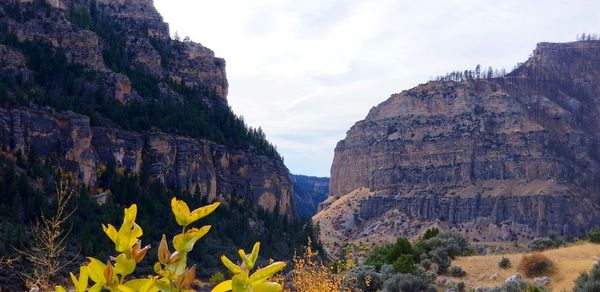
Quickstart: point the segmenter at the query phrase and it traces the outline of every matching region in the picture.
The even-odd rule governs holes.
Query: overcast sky
[[[172,35],[176,30],[182,38],[186,36],[212,49],[218,56],[226,59],[229,84],[229,102],[236,113],[243,116],[249,125],[262,128],[284,157],[286,164],[293,174],[328,176],[335,146],[353,124],[365,117],[370,108],[380,103],[392,94],[425,82],[431,77],[455,70],[472,69],[478,64],[510,70],[515,64],[526,60],[538,41],[562,42],[574,40],[577,34],[583,32],[600,32],[600,1],[510,0],[495,1],[475,0],[402,1],[378,0],[155,0],[156,7],[170,25]]]

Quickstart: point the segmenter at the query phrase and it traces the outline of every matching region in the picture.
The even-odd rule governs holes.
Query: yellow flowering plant
[[[281,284],[274,282],[267,281],[270,277],[281,270],[286,266],[286,262],[275,262],[266,267],[258,269],[257,271],[250,275],[250,272],[254,267],[257,260],[260,247],[260,243],[256,242],[251,252],[248,256],[243,249],[239,249],[238,253],[242,261],[240,265],[234,263],[224,255],[221,257],[221,261],[234,276],[229,280],[224,281],[217,285],[211,292],[224,292],[228,291],[239,292],[275,292],[282,291],[283,288]]]
[[[79,276],[70,273],[74,291],[79,292],[89,291],[94,292],[104,289],[114,292],[159,292],[188,292],[195,279],[196,266],[187,267],[187,255],[193,248],[196,242],[210,231],[211,226],[207,225],[200,228],[190,228],[186,230],[187,226],[210,214],[219,206],[219,202],[190,211],[188,205],[183,201],[172,198],[171,207],[177,222],[182,228],[182,232],[174,237],[172,241],[174,252],[170,253],[165,234],[163,234],[158,251],[158,261],[154,266],[155,275],[144,278],[127,279],[134,272],[137,264],[144,258],[150,248],[149,245],[142,248],[140,238],[143,234],[142,228],[135,222],[137,214],[137,205],[134,204],[124,210],[123,222],[118,230],[111,224],[103,225],[102,228],[111,241],[115,244],[115,249],[118,255],[109,259],[105,263],[92,257],[88,257],[88,263],[80,267]],[[55,292],[66,292],[66,288],[56,285]],[[89,287],[91,281],[93,285]]]
[[[118,255],[109,259],[105,263],[92,257],[88,257],[88,263],[80,267],[79,275],[70,274],[74,292],[96,292],[104,289],[113,292],[192,292],[191,286],[195,279],[196,266],[187,267],[187,256],[198,240],[208,233],[211,227],[210,225],[188,228],[189,225],[210,214],[221,204],[217,202],[191,211],[184,201],[172,197],[171,208],[178,225],[182,226],[182,232],[174,236],[172,240],[172,246],[175,252],[170,251],[166,236],[163,233],[158,250],[158,260],[154,265],[155,274],[146,278],[128,278],[135,270],[136,266],[145,256],[150,248],[149,244],[142,248],[140,238],[143,234],[142,228],[135,222],[137,215],[137,207],[136,203],[124,209],[123,223],[118,230],[112,224],[102,225],[104,232],[115,245],[115,249]],[[269,277],[281,270],[287,265],[283,262],[276,262],[249,275],[249,271],[253,269],[258,258],[260,243],[256,242],[249,256],[242,248],[238,252],[242,261],[241,265],[235,264],[225,256],[221,257],[222,262],[234,275],[232,279],[222,282],[214,288],[213,292],[227,291],[240,292],[273,292],[283,290],[281,284],[267,281]],[[65,288],[57,285],[54,292],[67,292]],[[90,279],[93,284],[90,288]]]

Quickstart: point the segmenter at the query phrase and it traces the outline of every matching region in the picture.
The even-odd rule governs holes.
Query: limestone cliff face
[[[375,193],[367,199],[361,197],[352,212],[356,212],[358,220],[336,235],[331,230],[332,238],[354,239],[374,237],[385,230],[394,234],[416,235],[424,228],[433,224],[459,229],[480,240],[524,239],[553,232],[567,236],[578,235],[597,224],[600,214],[600,130],[600,41],[587,41],[563,44],[541,43],[536,49],[531,59],[503,78],[468,80],[463,82],[433,81],[394,95],[370,111],[365,119],[356,123],[337,145],[331,170],[330,199],[322,208],[332,207],[334,200],[363,187]],[[398,212],[399,221],[389,225],[384,225],[385,213]],[[335,221],[340,215],[320,216],[318,220]]]
[[[39,73],[52,74],[51,69],[42,72],[32,58],[38,52],[30,50],[42,47],[64,57],[64,62],[76,67],[86,78],[74,85],[90,96],[82,96],[77,98],[107,99],[113,103],[125,106],[135,102],[142,105],[162,99],[180,102],[185,98],[180,92],[195,90],[204,105],[205,115],[217,107],[227,108],[227,83],[224,60],[215,56],[214,52],[200,44],[189,41],[171,40],[168,26],[154,7],[152,0],[9,0],[0,2],[0,86],[3,98],[15,100],[20,93],[21,103],[2,101],[0,108],[0,142],[5,150],[27,154],[34,148],[39,157],[52,157],[54,162],[71,171],[87,186],[93,190],[98,186],[97,175],[107,164],[115,162],[116,168],[130,174],[139,175],[143,172],[153,180],[159,180],[168,186],[205,195],[212,199],[222,196],[234,195],[243,197],[255,206],[295,216],[292,194],[292,183],[287,169],[280,158],[261,155],[251,146],[222,145],[203,139],[187,137],[174,127],[162,130],[150,128],[138,131],[127,131],[116,122],[99,113],[84,114],[58,110],[37,104],[34,99],[35,92],[52,93],[52,85],[35,87],[46,78]],[[157,91],[137,90],[144,87],[157,88]]]
[[[91,127],[89,117],[69,112],[60,113],[39,109],[8,109],[0,108],[0,144],[6,149],[28,153],[35,147],[35,152],[42,157],[56,155],[59,164],[68,170],[73,171],[82,182],[92,188],[96,183],[97,174],[102,167],[112,162],[126,173],[139,175],[143,167],[148,167],[150,178],[159,180],[167,185],[206,195],[210,200],[231,194],[245,197],[256,205],[272,211],[278,206],[283,213],[294,215],[292,196],[292,184],[287,176],[288,171],[281,161],[259,155],[250,150],[238,149],[229,149],[224,146],[208,141],[169,134],[156,130],[143,133],[131,132],[112,127]]]

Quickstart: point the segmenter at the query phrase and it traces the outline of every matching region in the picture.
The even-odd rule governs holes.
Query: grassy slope
[[[554,274],[549,275],[552,279],[550,287],[553,291],[570,291],[573,285],[573,282],[581,273],[589,271],[592,267],[594,262],[594,256],[600,256],[600,245],[588,243],[584,243],[562,248],[547,250],[542,252],[554,262],[555,268]],[[509,258],[512,264],[511,268],[504,270],[498,267],[498,263],[503,255],[473,256],[457,258],[451,264],[460,266],[468,273],[462,280],[466,283],[468,287],[473,288],[484,285],[491,287],[500,284],[508,277],[517,273],[516,266],[524,253],[517,253],[515,254],[506,254],[505,257]],[[489,279],[494,273],[498,273],[499,278],[495,281]]]

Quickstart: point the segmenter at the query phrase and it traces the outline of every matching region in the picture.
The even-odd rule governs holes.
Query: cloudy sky
[[[155,0],[156,7],[170,25],[172,35],[177,31],[182,38],[186,36],[214,50],[217,56],[225,58],[230,89],[228,99],[235,112],[243,116],[250,126],[262,127],[283,156],[291,173],[328,176],[335,146],[355,122],[364,118],[370,108],[385,100],[389,95],[425,82],[431,77],[455,70],[471,69],[480,64],[509,70],[517,63],[527,59],[538,41],[562,42],[574,40],[577,34],[583,32],[600,32],[600,1],[514,0],[493,1],[475,0],[275,0]]]

